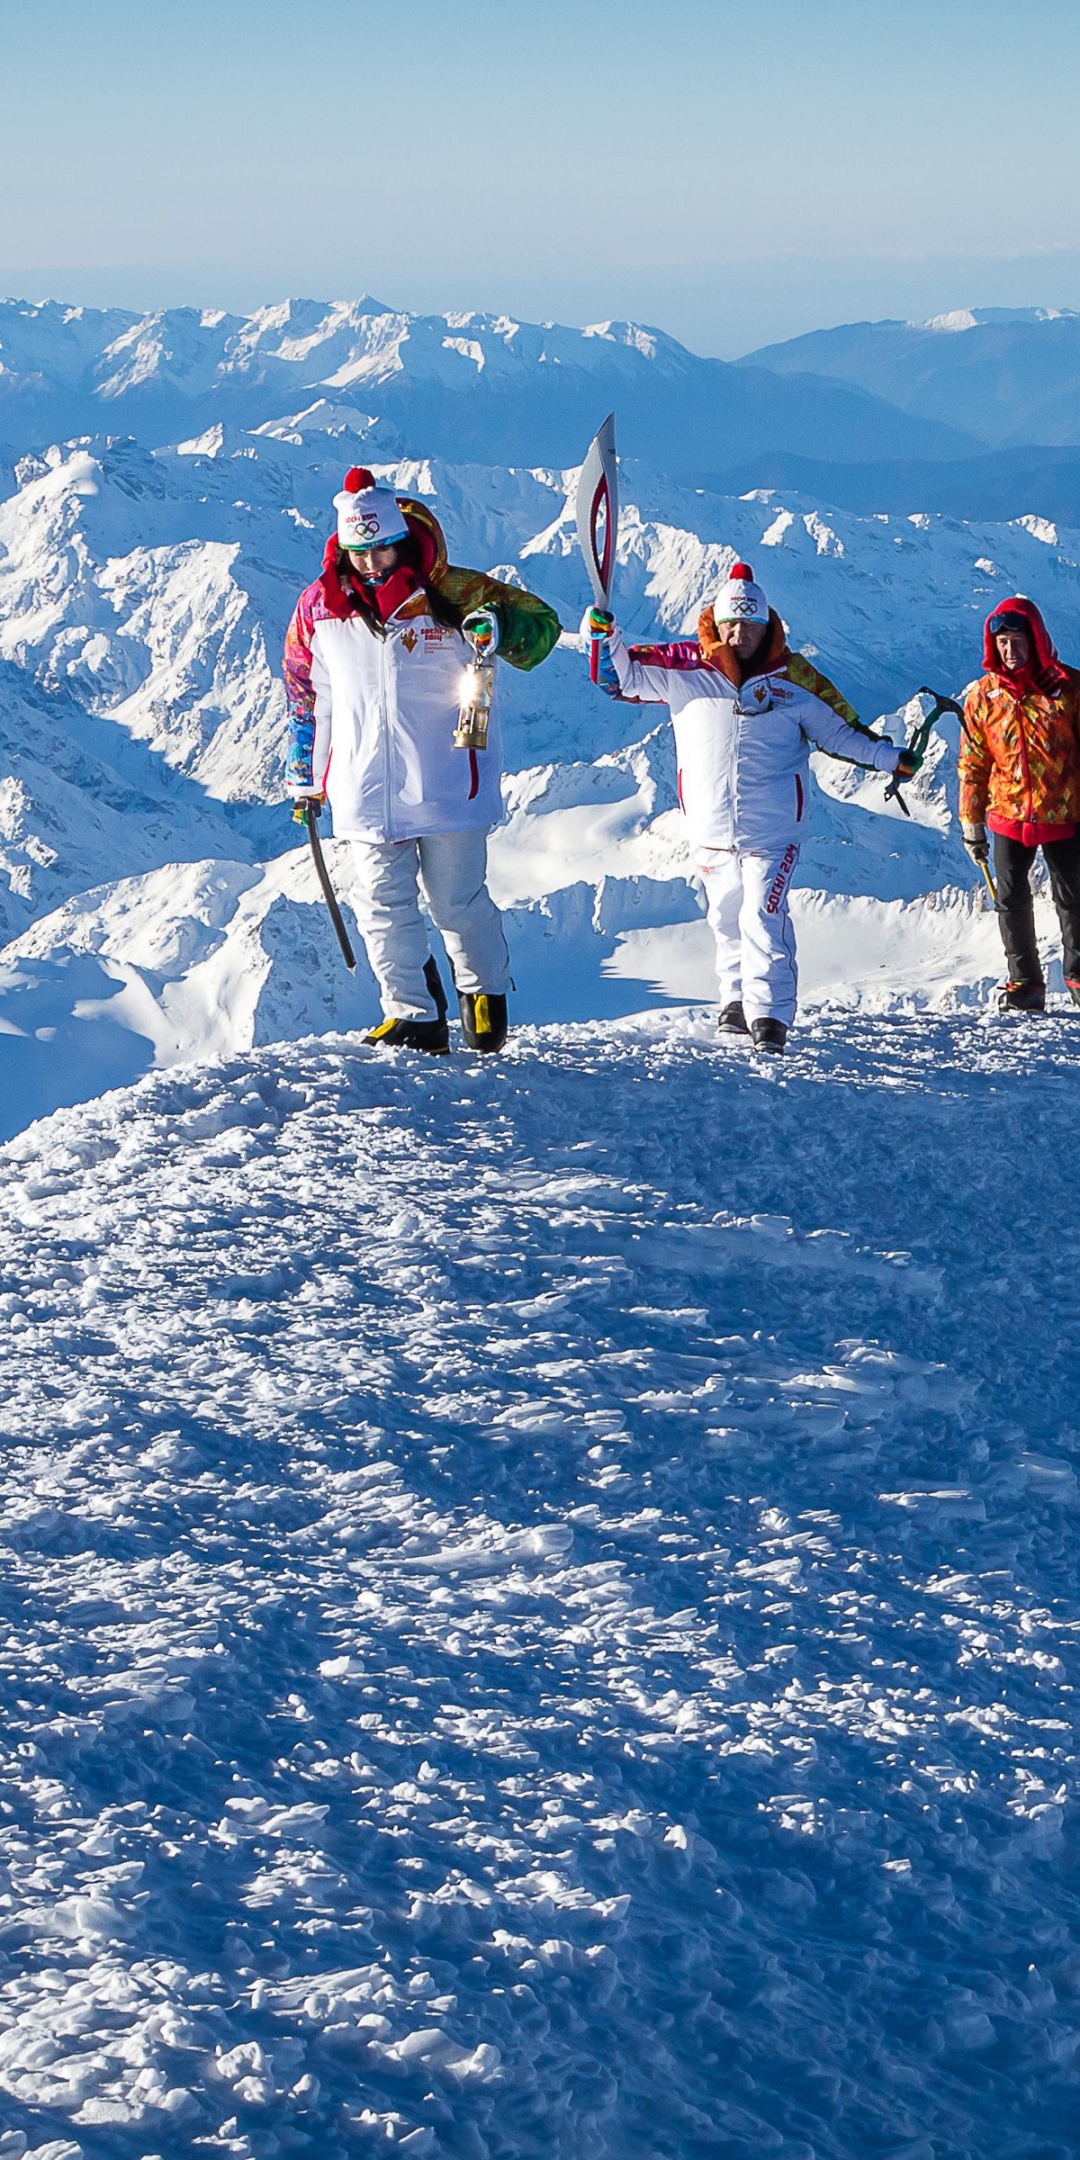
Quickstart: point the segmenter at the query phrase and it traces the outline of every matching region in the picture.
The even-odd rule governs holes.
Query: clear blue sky
[[[662,325],[700,351],[730,355],[826,322],[992,304],[1080,306],[1080,8],[1075,0],[1030,0],[1023,13],[999,0],[417,0],[38,0],[0,0],[5,125],[0,143],[0,286],[9,294],[136,306],[187,302],[241,309],[289,294],[339,298],[370,292],[396,306],[432,310],[478,307],[575,322],[627,315]]]

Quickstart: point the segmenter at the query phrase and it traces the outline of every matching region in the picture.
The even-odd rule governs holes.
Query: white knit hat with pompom
[[[762,624],[769,622],[769,604],[762,588],[755,581],[750,566],[738,560],[731,567],[728,577],[717,594],[713,604],[713,613],[716,623],[739,621]]]
[[[334,502],[338,515],[338,538],[341,548],[359,551],[391,545],[408,538],[408,528],[398,500],[389,488],[378,486],[369,469],[354,467],[346,475],[343,490],[335,496]]]

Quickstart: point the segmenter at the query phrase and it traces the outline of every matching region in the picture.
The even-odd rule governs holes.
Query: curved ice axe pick
[[[932,691],[924,693],[936,697],[935,709],[932,719],[942,710],[952,711],[958,716],[962,732],[969,733],[964,708],[955,701],[944,697]],[[993,906],[997,911],[999,904],[995,882],[986,859],[980,859],[978,865],[986,885]]]
[[[331,919],[344,962],[351,973],[356,971],[356,959],[326,866],[317,826],[318,811],[310,799],[304,806],[304,817],[316,873]]]
[[[596,606],[609,611],[613,584],[618,523],[618,491],[614,413],[607,417],[590,446],[580,472],[576,496],[576,527]],[[590,675],[594,684],[598,679],[600,639],[593,638],[590,655]]]
[[[906,748],[915,755],[917,761],[921,763],[934,727],[944,712],[948,711],[957,715],[963,726],[964,718],[963,709],[956,701],[924,685],[915,692],[916,697],[928,696],[934,701],[931,711],[923,718]],[[905,779],[895,771],[885,791],[885,800],[895,800],[905,815],[910,818],[911,813],[901,791]]]

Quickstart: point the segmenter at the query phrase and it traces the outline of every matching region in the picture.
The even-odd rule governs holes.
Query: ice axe
[[[956,701],[924,685],[914,694],[919,697],[927,696],[933,699],[933,707],[920,724],[908,748],[915,753],[920,763],[925,753],[931,732],[943,713],[950,712],[958,717],[962,729],[967,728],[963,707]],[[896,799],[905,814],[910,817],[910,811],[900,791],[902,783],[895,773],[886,791],[886,799]],[[994,907],[998,906],[996,887],[986,859],[981,858],[978,864]]]
[[[306,826],[316,873],[331,919],[344,962],[350,972],[356,972],[356,959],[324,859],[317,823],[319,810],[314,801],[308,798],[303,804],[303,821]]]
[[[929,696],[934,702],[932,708],[920,723],[906,749],[916,759],[916,771],[923,760],[934,727],[944,712],[952,712],[963,722],[963,709],[956,701],[924,685],[917,690],[915,697]],[[885,791],[885,801],[895,800],[905,815],[910,818],[911,813],[901,791],[905,777],[894,772]]]
[[[607,417],[591,444],[580,471],[576,496],[576,529],[597,608],[609,611],[613,585],[618,522],[618,488],[614,413]],[[599,680],[599,638],[593,638],[590,653],[590,677],[595,684]]]

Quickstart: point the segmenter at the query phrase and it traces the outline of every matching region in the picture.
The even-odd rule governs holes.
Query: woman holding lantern
[[[420,886],[450,957],[466,1040],[473,1049],[494,1053],[506,1040],[510,963],[501,917],[486,885],[486,835],[501,816],[499,730],[491,699],[495,655],[526,671],[543,662],[559,637],[559,620],[543,600],[482,573],[450,566],[440,525],[428,507],[377,483],[370,470],[351,468],[335,501],[338,523],[326,546],[321,576],[301,594],[286,639],[284,668],[290,720],[287,786],[297,806],[330,804],[336,836],[351,839],[359,872],[358,917],[371,966],[380,987],[384,1019],[365,1040],[439,1054],[448,1051],[447,1001],[421,912]]]

